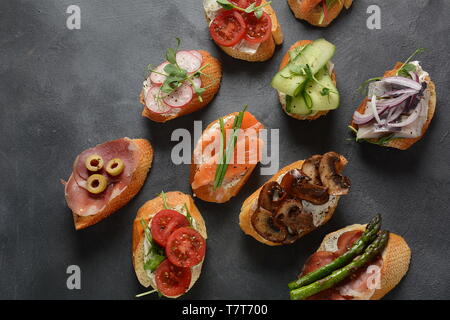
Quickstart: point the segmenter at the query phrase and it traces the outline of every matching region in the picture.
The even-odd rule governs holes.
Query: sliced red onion
[[[395,108],[391,108],[387,117],[387,119],[386,119],[389,124],[394,121],[403,113],[404,109],[406,103],[402,103],[402,104]]]
[[[380,107],[384,107],[386,106],[390,108],[394,107],[400,104],[411,96],[414,95],[410,93],[408,94],[403,94],[398,97],[390,99],[380,100],[377,102],[377,106]]]
[[[414,94],[418,92],[419,92],[419,90],[411,89],[402,89],[400,90],[395,90],[387,92],[383,95],[380,97],[387,98],[385,97],[390,97],[395,95],[410,94]]]
[[[412,79],[418,83],[420,83],[420,79],[417,73],[415,72],[410,71],[409,73]]]
[[[368,123],[374,118],[373,114],[362,114],[357,111],[355,111],[355,112],[353,115],[353,120],[355,124],[359,125],[363,125]]]
[[[375,118],[378,123],[381,123],[381,120],[378,114],[377,105],[377,100],[375,95],[373,95],[371,101],[370,100],[369,104],[372,110],[372,112]]]
[[[403,77],[397,76],[393,76],[395,77],[390,77],[379,80],[387,83],[394,84],[410,88],[414,89],[419,90],[421,89],[421,85],[415,81],[414,80]]]
[[[399,127],[399,128],[407,126],[416,121],[419,116],[420,112],[421,106],[420,106],[414,110],[408,118],[400,122],[394,123],[390,123],[389,126],[394,127]]]

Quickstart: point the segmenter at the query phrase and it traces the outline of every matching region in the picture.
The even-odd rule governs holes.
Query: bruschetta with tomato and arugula
[[[283,34],[275,12],[268,1],[262,0],[203,0],[205,14],[209,27],[210,34],[215,43],[226,53],[234,58],[253,62],[264,61],[269,59],[273,56],[276,45],[281,45],[283,41]]]
[[[261,243],[272,246],[290,244],[323,225],[331,219],[342,195],[346,195],[350,188],[350,181],[342,172],[347,163],[346,158],[334,152],[329,152],[322,155],[315,155],[307,159],[295,162],[282,169],[266,183],[245,200],[242,206],[239,218],[240,226],[244,233],[251,236]]]
[[[262,154],[263,142],[260,138],[260,130],[265,127],[250,113],[245,109],[240,112],[236,112],[223,117],[211,123],[203,132],[194,150],[190,172],[190,183],[195,196],[205,201],[211,202],[222,203],[226,202],[238,193],[247,181],[258,162],[260,162]]]
[[[136,295],[139,297],[156,292],[163,296],[170,298],[176,298],[188,292],[199,278],[206,252],[206,240],[207,236],[205,223],[192,198],[188,195],[176,191],[166,193],[162,192],[157,198],[148,201],[139,209],[133,225],[132,258],[134,268],[139,282],[145,287],[152,290]]]
[[[344,8],[348,10],[351,6],[354,0],[288,0],[288,3],[296,18],[306,21],[312,25],[320,27],[325,27],[329,26],[332,21],[339,15]]]
[[[340,99],[339,91],[336,86],[336,74],[334,69],[334,65],[331,60],[335,52],[335,46],[324,39],[319,39],[314,41],[306,40],[299,41],[293,44],[283,58],[278,72],[272,80],[272,87],[277,90],[281,105],[286,114],[296,119],[303,120],[314,120],[339,107]]]
[[[423,69],[419,61],[411,61],[414,55],[423,49],[419,49],[409,58],[404,62],[398,62],[392,70],[386,72],[383,77],[369,79],[362,87],[367,87],[367,96],[353,115],[352,123],[349,127],[356,135],[356,141],[364,141],[382,146],[406,150],[423,137],[433,118],[436,106],[436,88],[428,73]]]
[[[298,278],[288,284],[291,300],[379,300],[394,288],[398,284],[408,271],[411,257],[411,250],[403,237],[381,229],[381,216],[377,215],[366,225],[354,224],[329,234],[325,238],[317,251],[309,257],[304,265]]]
[[[65,198],[68,206],[72,212],[75,226],[77,230],[90,226],[102,220],[118,210],[130,201],[141,189],[145,181],[153,159],[153,150],[149,141],[145,139],[136,139],[123,138],[106,142],[84,151],[76,157],[72,168],[72,172],[67,182],[64,182],[65,188]]]
[[[166,53],[166,60],[156,67],[148,66],[149,72],[143,84],[143,88],[140,95],[140,101],[144,106],[142,116],[157,122],[165,122],[196,111],[204,107],[210,103],[218,91],[221,83],[222,73],[220,62],[206,51],[202,50],[178,50],[181,41],[178,39],[177,49],[169,48]]]

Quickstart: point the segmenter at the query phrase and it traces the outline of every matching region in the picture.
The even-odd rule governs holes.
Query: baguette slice
[[[159,114],[154,112],[147,108],[145,101],[145,97],[144,90],[141,91],[140,96],[140,101],[143,106],[142,116],[154,121],[157,122],[163,123],[168,121],[197,111],[203,108],[211,102],[218,91],[220,87],[222,76],[222,70],[220,62],[206,51],[202,50],[197,50],[202,54],[203,60],[202,66],[208,64],[208,66],[203,70],[203,74],[199,76],[202,82],[202,88],[206,88],[202,96],[202,101],[199,100],[195,93],[192,100],[188,105],[184,107],[176,114]]]
[[[430,91],[430,97],[428,106],[428,110],[427,119],[422,128],[421,135],[416,138],[401,138],[393,139],[382,145],[385,147],[389,147],[404,150],[408,149],[414,144],[422,138],[427,130],[434,116],[435,112],[437,99],[436,96],[436,88],[434,82],[429,78],[431,77],[426,77],[425,80],[429,87],[426,89]],[[394,76],[404,63],[398,61],[394,68],[394,69],[388,71],[384,74],[384,78]],[[357,111],[363,114],[367,107],[368,98],[366,98],[360,105],[356,111]],[[353,122],[353,119],[350,125],[357,129],[358,129],[358,125]],[[370,142],[375,142],[379,139],[366,139]]]
[[[344,7],[348,10],[351,6],[354,0],[342,0],[336,1],[332,7],[328,9],[328,20],[320,22],[323,13],[322,9],[318,6],[322,0],[288,0],[288,3],[296,18],[306,21],[312,25],[320,27],[326,27],[340,14]],[[311,3],[308,5],[312,5],[315,7],[308,12],[304,12],[301,7],[307,3]]]
[[[254,238],[258,241],[262,243],[271,246],[283,245],[280,243],[278,243],[267,240],[258,233],[253,227],[251,220],[251,218],[257,207],[258,200],[260,192],[263,186],[258,189],[244,201],[243,205],[242,205],[239,217],[239,223],[241,228],[244,233]],[[323,219],[321,223],[318,227],[322,226],[330,220],[333,215],[336,208],[339,202],[340,196],[336,196],[336,200],[327,207],[324,212],[320,212],[320,215],[323,215]],[[283,168],[270,179],[266,182],[276,181],[281,175],[291,170],[301,168],[303,164],[304,160],[300,160]],[[310,231],[302,234],[301,236],[305,235],[314,230],[310,230]],[[345,162],[347,161],[341,156]]]
[[[144,239],[145,241],[144,230],[141,221],[142,218],[148,224],[150,220],[155,214],[164,209],[164,204],[162,198],[159,196],[146,202],[138,211],[133,224],[132,249],[132,262],[137,277],[142,286],[157,289],[155,281],[152,278],[148,277],[146,270],[144,270]],[[168,206],[173,207],[180,205],[186,204],[191,215],[196,222],[197,230],[206,240],[207,237],[206,226],[202,216],[198,209],[195,205],[192,197],[183,193],[178,191],[166,193]],[[200,264],[192,268],[192,276],[190,285],[188,291],[195,283],[200,275],[203,262],[200,263]],[[168,296],[168,298],[176,298],[180,296]]]
[[[145,139],[133,139],[132,141],[139,150],[140,152],[140,159],[131,179],[131,181],[126,190],[109,202],[103,210],[94,215],[86,216],[80,216],[73,212],[72,213],[76,230],[83,229],[99,222],[126,205],[141,189],[146,179],[148,172],[151,167],[153,158],[153,149],[149,141]]]
[[[375,290],[370,297],[370,300],[378,300],[385,296],[389,292],[398,284],[405,275],[408,270],[411,258],[411,251],[404,238],[396,234],[390,233],[388,244],[382,253],[381,278],[380,288]],[[334,251],[332,249],[337,247],[337,240],[340,235],[348,231],[359,230],[365,231],[366,225],[354,224],[326,235],[317,251]]]
[[[272,37],[260,44],[258,50],[253,54],[245,53],[234,49],[230,47],[219,46],[223,51],[234,58],[251,62],[262,62],[270,59],[273,55],[275,50],[275,46],[283,44],[284,37],[278,19],[274,10],[269,4],[262,9],[270,16],[272,23]],[[211,21],[207,17],[206,19],[209,25]],[[268,1],[263,0],[262,5]]]

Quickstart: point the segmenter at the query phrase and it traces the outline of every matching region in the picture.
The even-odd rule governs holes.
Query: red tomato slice
[[[210,25],[210,33],[213,39],[217,44],[222,46],[229,47],[233,46],[239,42],[244,36],[246,31],[246,25],[244,19],[241,14],[234,10],[230,10],[226,11],[223,11],[220,15],[216,16]]]
[[[185,227],[178,229],[171,234],[167,242],[166,251],[166,255],[169,261],[175,265],[181,267],[192,267],[200,263],[204,259],[206,248],[206,240],[195,230],[188,227]]]
[[[166,209],[159,212],[152,218],[151,224],[150,228],[153,239],[160,245],[164,247],[166,246],[169,237],[177,228],[185,227],[190,225],[188,219],[183,215],[177,211],[173,210]]]
[[[245,21],[247,26],[246,33],[244,36],[245,40],[251,43],[261,43],[267,40],[271,35],[272,24],[270,16],[264,12],[261,18],[259,19],[253,14],[245,14]]]
[[[155,272],[155,278],[157,289],[161,293],[166,296],[177,296],[185,293],[188,289],[191,281],[192,274],[190,268],[181,268],[174,265],[168,260],[166,259],[159,265]]]
[[[344,253],[350,249],[353,245],[362,235],[363,231],[359,230],[354,230],[356,231],[349,231],[342,234],[339,238],[337,244],[338,249],[337,253],[340,255],[344,254]]]

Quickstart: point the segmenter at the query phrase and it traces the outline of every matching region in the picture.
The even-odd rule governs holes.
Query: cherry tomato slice
[[[337,242],[338,251],[336,252],[340,255],[344,254],[344,253],[350,249],[353,245],[362,235],[363,231],[359,230],[354,230],[356,231],[349,231],[342,234],[339,238]]]
[[[244,36],[246,31],[246,25],[244,19],[241,14],[234,10],[223,11],[223,12],[217,16],[215,18],[210,25],[210,33],[213,39],[217,44],[222,46],[229,47],[233,46],[239,42]]]
[[[253,14],[246,14],[244,19],[247,26],[246,30],[246,34],[244,36],[245,40],[251,43],[261,43],[267,40],[271,35],[272,24],[270,16],[264,12],[261,18],[259,19]]]
[[[195,230],[188,227],[185,227],[178,229],[171,234],[167,242],[166,251],[166,255],[169,261],[175,265],[181,267],[192,267],[200,263],[204,259],[206,248],[206,240]]]
[[[183,215],[177,211],[173,210],[166,209],[159,212],[152,218],[150,229],[153,238],[157,243],[163,247],[165,247],[168,239],[171,234],[177,229],[183,227],[189,226],[189,222],[187,218]]]
[[[166,296],[177,296],[185,293],[188,289],[191,281],[192,273],[190,268],[181,268],[173,265],[170,261],[166,259],[159,265],[155,272],[155,279],[157,290]]]

